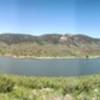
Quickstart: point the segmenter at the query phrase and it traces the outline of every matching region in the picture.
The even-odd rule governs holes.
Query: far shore
[[[24,58],[28,59],[26,58],[31,59],[91,59],[100,58],[100,56],[87,56],[89,57],[85,56],[62,56],[64,57],[56,56],[57,57],[49,56],[40,56],[42,57],[34,56],[23,56],[9,55],[0,55],[0,57],[9,57],[19,59],[26,59]]]

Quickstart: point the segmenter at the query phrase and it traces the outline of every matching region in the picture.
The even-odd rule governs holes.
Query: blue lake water
[[[96,59],[39,59],[41,60],[35,59],[16,59],[8,57],[0,57],[0,73],[7,74],[11,74],[24,75],[35,76],[33,75],[38,76],[71,76],[84,75],[100,73],[100,58]]]

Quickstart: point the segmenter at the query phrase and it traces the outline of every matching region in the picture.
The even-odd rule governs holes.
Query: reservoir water
[[[0,74],[13,74],[22,75],[35,76],[33,75],[38,76],[69,76],[84,75],[100,73],[100,58],[94,59],[18,59],[7,57],[0,57]]]

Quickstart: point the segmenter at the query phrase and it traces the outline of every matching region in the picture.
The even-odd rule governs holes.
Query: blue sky
[[[34,35],[38,35],[46,33],[70,33],[74,34],[79,33],[86,34],[91,36],[100,37],[100,0],[0,0],[0,33],[5,32],[24,33],[29,33]]]

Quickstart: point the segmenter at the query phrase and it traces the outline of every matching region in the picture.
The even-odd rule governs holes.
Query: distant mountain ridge
[[[97,39],[86,35],[80,34],[73,35],[67,34],[64,35],[60,34],[46,34],[38,36],[36,36],[25,34],[19,34],[15,33],[17,34],[9,33],[3,33],[5,34],[0,34],[0,41],[2,41],[6,43],[12,42],[13,43],[23,42],[27,41],[25,42],[31,41],[29,42],[34,41],[40,40],[41,42],[42,40],[45,41],[53,43],[52,42],[54,41],[59,42],[59,39],[61,39],[61,37],[65,37],[66,39],[69,38],[71,40],[75,40],[73,39],[78,40],[83,40],[90,41],[94,41],[98,40],[96,41],[100,40],[100,39]]]
[[[48,44],[65,44],[63,45],[69,44],[78,46],[80,44],[85,44],[83,45],[88,44],[92,44],[92,43],[100,45],[100,39],[98,39],[84,35],[80,34],[74,35],[64,34],[66,35],[58,34],[46,34],[38,36],[29,35],[23,34],[14,34],[6,33],[4,34],[0,34],[0,42],[3,42],[7,44],[14,44],[24,42],[29,42],[33,43],[34,42],[38,43],[42,42],[40,43],[44,42]]]
[[[95,38],[81,34],[72,35],[68,34],[62,35],[64,34],[46,34],[38,36],[29,35],[23,34],[13,34],[7,33],[5,34],[0,34],[0,55],[5,55],[26,56],[35,56],[39,57],[48,56],[53,57],[58,56],[62,57],[67,56],[77,56],[92,55],[96,55],[96,56],[100,55],[100,39]]]

